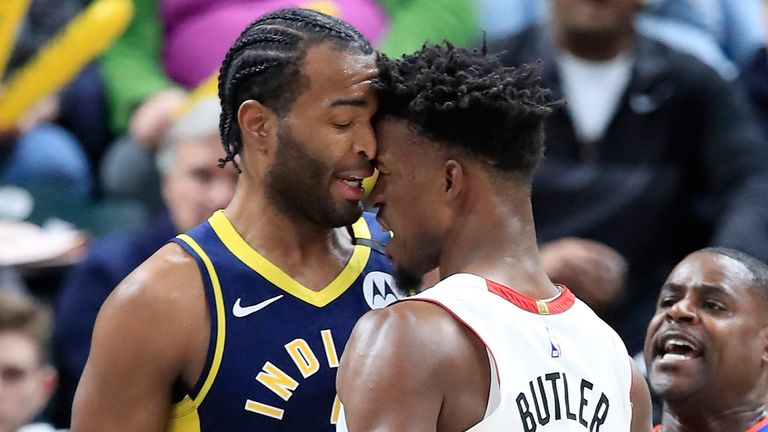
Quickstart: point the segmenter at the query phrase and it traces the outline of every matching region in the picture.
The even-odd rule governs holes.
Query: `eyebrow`
[[[733,291],[730,287],[718,285],[704,284],[698,284],[693,286],[694,289],[706,293],[719,293],[729,295],[734,295]],[[673,283],[666,283],[662,286],[661,290],[674,291],[680,291],[685,289],[685,286]]]
[[[347,106],[362,107],[368,104],[366,100],[361,98],[353,98],[351,99],[338,99],[333,101],[330,105],[332,107],[343,106]]]

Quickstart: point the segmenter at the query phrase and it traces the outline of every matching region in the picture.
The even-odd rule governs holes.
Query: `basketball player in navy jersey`
[[[75,398],[72,431],[333,431],[340,405],[333,388],[339,359],[355,321],[366,311],[394,301],[389,260],[375,249],[375,239],[382,233],[361,216],[362,179],[372,174],[376,145],[371,119],[378,106],[371,80],[377,75],[376,57],[370,45],[357,31],[342,21],[309,10],[289,9],[269,14],[252,23],[231,47],[220,68],[219,93],[222,105],[221,133],[226,153],[220,164],[234,163],[241,171],[234,198],[227,208],[159,250],[123,281],[105,303],[96,322],[91,353]]]
[[[655,430],[663,432],[749,432],[768,431],[768,411],[765,400],[768,390],[768,265],[742,252],[725,248],[706,248],[690,254],[674,268],[659,293],[656,312],[648,327],[644,351],[651,388],[663,399],[662,421]]]
[[[387,308],[367,313],[357,324],[343,356],[336,385],[344,408],[338,430],[363,431],[488,431],[651,431],[649,394],[642,376],[635,371],[620,337],[565,287],[554,285],[545,274],[538,253],[530,199],[531,173],[543,153],[542,123],[552,104],[549,91],[539,88],[537,71],[527,66],[511,69],[502,67],[495,58],[444,44],[431,46],[397,61],[380,59],[377,133],[379,178],[370,198],[383,225],[395,233],[387,249],[402,280],[415,282],[428,271],[438,266],[441,279],[434,287]]]

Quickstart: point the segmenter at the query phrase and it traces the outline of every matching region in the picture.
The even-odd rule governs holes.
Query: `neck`
[[[561,29],[555,29],[557,46],[561,49],[567,51],[580,58],[591,61],[609,61],[631,50],[634,43],[635,34],[633,29],[607,37],[603,35],[585,33],[579,34],[567,34],[565,30]]]
[[[336,228],[316,225],[305,218],[298,217],[284,213],[270,202],[263,188],[252,187],[246,178],[241,178],[239,182],[233,199],[225,210],[225,214],[242,238],[255,250],[282,267],[290,268],[292,263],[299,263],[336,256],[342,263],[349,257],[351,250],[351,237],[346,227]]]
[[[529,195],[527,190],[518,190],[502,197],[494,195],[493,201],[482,198],[471,200],[467,205],[473,208],[455,221],[454,227],[446,237],[452,240],[447,242],[440,260],[440,278],[456,273],[463,272],[475,274],[510,287],[523,294],[536,298],[547,298],[557,294],[557,290],[544,272],[539,255]]]
[[[746,431],[768,415],[765,404],[759,403],[748,406],[743,406],[728,410],[720,410],[716,411],[704,409],[699,405],[684,408],[671,405],[665,403],[662,415],[662,432],[714,432],[727,430],[732,431]]]

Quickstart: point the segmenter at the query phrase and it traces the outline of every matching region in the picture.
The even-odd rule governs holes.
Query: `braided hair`
[[[345,51],[354,50],[364,55],[372,55],[373,49],[369,41],[348,23],[332,17],[309,9],[283,9],[263,16],[252,23],[244,30],[226,54],[220,69],[218,85],[222,111],[220,117],[220,133],[226,156],[218,160],[221,168],[231,161],[240,172],[234,158],[243,148],[236,115],[239,107],[246,100],[256,100],[280,116],[289,111],[297,97],[308,84],[308,78],[302,74],[302,63],[308,48],[321,43],[331,43],[337,48]]]
[[[379,92],[379,119],[388,117],[409,121],[423,136],[474,156],[501,172],[527,178],[543,155],[543,120],[559,102],[554,102],[550,91],[539,86],[540,77],[536,66],[522,65],[516,68],[503,67],[496,56],[488,55],[485,43],[480,51],[470,51],[445,42],[437,45],[426,45],[419,51],[396,60],[380,55],[377,85]]]

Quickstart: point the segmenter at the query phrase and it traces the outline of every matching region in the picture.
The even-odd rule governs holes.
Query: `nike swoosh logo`
[[[238,297],[232,309],[232,312],[235,317],[240,318],[244,317],[259,311],[269,305],[282,298],[284,295],[279,295],[263,301],[254,305],[243,307],[241,305],[241,299]]]

